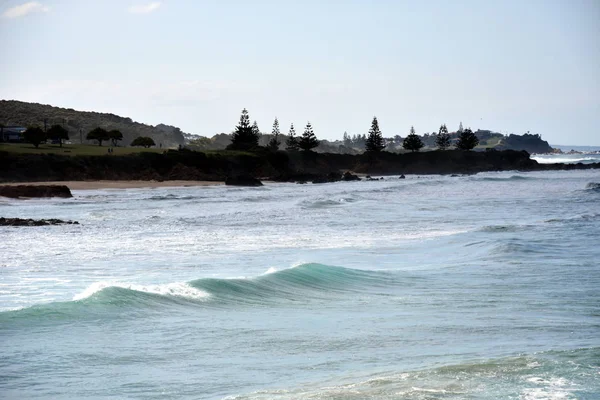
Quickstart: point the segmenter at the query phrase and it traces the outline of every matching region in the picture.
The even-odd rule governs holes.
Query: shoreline
[[[179,187],[219,186],[224,185],[224,181],[213,181],[171,180],[160,181],[150,180],[94,180],[92,181],[50,181],[28,182],[20,182],[2,183],[2,185],[11,186],[19,186],[24,185],[28,186],[45,185],[65,185],[71,190],[87,190],[110,189],[126,189],[149,188]]]

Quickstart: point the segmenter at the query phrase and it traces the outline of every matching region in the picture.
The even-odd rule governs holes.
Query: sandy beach
[[[213,181],[197,181],[179,180],[157,181],[122,180],[117,181],[113,180],[102,180],[98,181],[62,181],[40,182],[3,183],[3,185],[9,185],[13,186],[20,185],[65,185],[73,190],[115,189],[148,188],[171,187],[184,187],[207,186],[223,185],[225,182]]]

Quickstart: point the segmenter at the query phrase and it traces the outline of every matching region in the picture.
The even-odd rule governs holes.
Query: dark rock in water
[[[240,176],[236,177],[229,177],[225,180],[225,184],[227,185],[238,186],[243,186],[254,187],[263,186],[262,182],[256,178],[249,176]]]
[[[342,180],[347,181],[359,181],[362,179],[356,175],[351,173],[351,172],[348,171],[344,173],[342,177]]]
[[[70,224],[74,224],[78,225],[80,223],[76,221],[65,221],[58,219],[44,219],[38,220],[30,219],[12,218],[8,218],[0,217],[0,226],[42,226],[55,225]]]
[[[403,174],[398,178],[401,179],[406,179],[405,175]]]
[[[458,177],[461,175],[456,174],[452,174],[451,177]]]
[[[313,179],[312,182],[314,184],[328,183],[337,182],[343,179],[341,173],[333,172],[330,173],[326,175],[320,176],[319,176]]]
[[[72,196],[70,189],[65,185],[18,185],[14,186],[6,185],[2,185],[0,188],[0,196],[12,198],[29,198],[52,197],[71,198]]]
[[[586,187],[587,190],[600,191],[600,183],[592,182],[591,182],[587,184]]]

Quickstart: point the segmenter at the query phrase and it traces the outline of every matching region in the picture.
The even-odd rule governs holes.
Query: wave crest
[[[129,291],[146,293],[164,296],[178,297],[196,300],[208,298],[209,294],[191,286],[186,283],[179,283],[179,282],[161,285],[146,285],[132,284],[113,282],[96,282],[91,285],[82,292],[73,297],[73,301],[80,301],[94,296],[101,292],[111,288],[116,288],[125,289]]]

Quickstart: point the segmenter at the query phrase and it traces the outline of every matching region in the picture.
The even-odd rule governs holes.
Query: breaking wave
[[[303,264],[298,266],[281,270],[270,269],[268,273],[249,279],[204,278],[185,283],[171,283],[160,285],[146,285],[112,282],[96,282],[74,297],[71,301],[40,304],[18,310],[0,312],[0,322],[17,318],[53,316],[61,315],[65,318],[78,315],[102,313],[127,309],[137,311],[150,308],[154,309],[171,304],[182,304],[221,307],[240,305],[261,305],[329,299],[333,296],[354,291],[365,291],[370,287],[387,286],[395,280],[393,274],[386,271],[368,271],[317,264]]]

